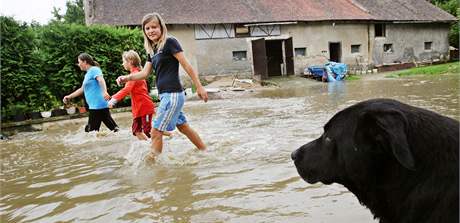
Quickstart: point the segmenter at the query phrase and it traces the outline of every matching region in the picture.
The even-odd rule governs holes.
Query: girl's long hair
[[[90,66],[95,66],[100,67],[99,63],[94,60],[92,56],[87,53],[81,53],[80,55],[79,53],[78,59],[80,59],[82,61],[87,62],[85,63],[92,65]]]
[[[164,46],[166,42],[167,36],[167,28],[165,23],[160,14],[156,13],[149,13],[144,16],[142,20],[142,28],[144,39],[144,47],[148,54],[153,55],[154,50],[161,50]],[[156,43],[150,40],[146,34],[144,28],[147,23],[152,22],[150,21],[154,21],[156,22],[160,25],[161,29],[161,35],[159,39]]]

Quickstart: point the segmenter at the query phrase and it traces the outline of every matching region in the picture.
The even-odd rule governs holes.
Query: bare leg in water
[[[185,124],[179,125],[177,127],[179,131],[183,134],[187,136],[187,137],[197,148],[198,149],[203,151],[206,150],[206,147],[202,140],[196,131],[191,128],[186,122]],[[165,133],[156,129],[152,129],[151,133],[152,141],[151,148],[151,152],[148,157],[149,161],[154,161],[155,157],[156,156],[162,152],[163,144],[163,134]]]

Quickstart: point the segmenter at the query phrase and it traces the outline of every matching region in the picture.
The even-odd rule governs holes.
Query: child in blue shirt
[[[71,94],[67,95],[63,98],[63,102],[67,104],[69,100],[83,94],[84,92],[85,99],[89,106],[89,117],[87,126],[85,128],[85,132],[95,131],[99,131],[101,123],[102,121],[111,130],[115,132],[118,131],[118,126],[112,118],[109,109],[107,100],[110,99],[110,95],[108,94],[106,84],[101,70],[98,63],[87,53],[81,53],[78,57],[78,65],[81,70],[86,72],[82,86]]]

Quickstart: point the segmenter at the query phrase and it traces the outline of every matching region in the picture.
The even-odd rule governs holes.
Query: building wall
[[[306,48],[306,56],[294,56],[295,74],[303,73],[304,68],[311,65],[320,65],[329,60],[329,42],[341,42],[341,62],[348,64],[351,69],[365,69],[369,66],[400,62],[409,62],[436,59],[446,59],[448,54],[448,36],[449,28],[448,24],[386,24],[386,37],[375,37],[374,25],[365,23],[349,23],[316,22],[312,23],[302,23],[286,25],[281,25],[281,36],[267,37],[265,38],[283,38],[292,37],[294,48]],[[181,43],[186,56],[200,75],[232,75],[251,76],[253,71],[252,62],[251,40],[262,37],[207,39],[195,39],[194,25],[171,25],[167,27],[171,34],[177,37]],[[232,51],[246,51],[246,60],[234,60]],[[393,44],[393,52],[383,52],[383,44]],[[351,45],[361,45],[358,53],[351,53]],[[424,42],[432,42],[432,50],[425,50]]]
[[[218,75],[247,75],[252,73],[252,57],[250,43],[249,45],[246,38],[232,38],[230,39],[217,39],[197,40],[196,43],[199,50],[196,51],[196,56],[199,60],[198,65],[200,72],[205,75],[209,74]],[[246,51],[246,59],[240,60],[235,60],[233,57],[233,51]]]
[[[370,61],[369,54],[368,25],[364,23],[359,24],[323,22],[321,23],[302,23],[295,25],[282,26],[282,33],[292,36],[293,40],[293,48],[299,48],[306,47],[306,56],[295,56],[294,60],[295,64],[295,73],[298,74],[303,72],[304,68],[310,65],[321,65],[329,60],[329,42],[341,42],[341,62],[351,65],[356,65],[357,62],[362,63]],[[351,53],[351,45],[360,45],[360,49],[359,53]]]
[[[169,25],[167,26],[169,35],[171,35],[177,38],[183,49],[185,55],[188,60],[195,69],[197,69],[196,45],[196,41],[194,35],[193,36],[194,30],[193,25]],[[184,69],[183,71],[181,66],[180,68],[180,72],[181,74],[185,74]]]
[[[357,60],[363,62],[369,60],[368,25],[364,24],[334,23],[329,22],[327,23],[303,23],[281,26],[281,37],[293,37],[293,48],[306,48],[306,56],[294,56],[295,70],[295,74],[301,74],[306,66],[324,64],[329,58],[329,42],[341,42],[341,61],[348,64],[356,64]],[[205,39],[195,40],[193,26],[179,25],[173,25],[169,30],[171,34],[177,37],[183,46],[186,55],[201,75],[250,75],[252,72],[252,57],[251,40],[257,37],[239,38]],[[246,51],[247,56],[246,60],[234,60],[232,51]],[[351,53],[351,44],[360,44],[360,53]]]
[[[374,27],[372,27],[372,32],[371,34],[374,41],[372,52],[373,52],[373,60],[375,65],[389,64],[394,63],[400,63],[438,59],[442,60],[447,59],[449,48],[449,43],[448,38],[449,28],[449,24],[386,24],[386,37],[374,37]],[[384,44],[392,44],[393,48],[393,52],[384,52]],[[432,50],[425,50],[425,42],[432,42]]]
[[[184,50],[185,55],[194,68],[198,71],[200,75],[241,75],[250,76],[252,73],[252,59],[250,47],[247,38],[203,39],[195,40],[194,25],[169,25],[168,28],[169,33],[177,38],[180,42]],[[234,60],[232,51],[247,51],[247,60]],[[180,74],[184,74],[183,69]]]

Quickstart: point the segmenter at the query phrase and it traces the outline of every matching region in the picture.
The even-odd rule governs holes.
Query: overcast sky
[[[52,13],[53,6],[61,9],[60,13],[62,14],[65,12],[65,8],[66,0],[0,0],[0,14],[4,16],[13,16],[16,20],[23,21],[29,23],[33,20],[37,21],[41,24],[45,24],[49,22],[49,20],[53,18]]]

